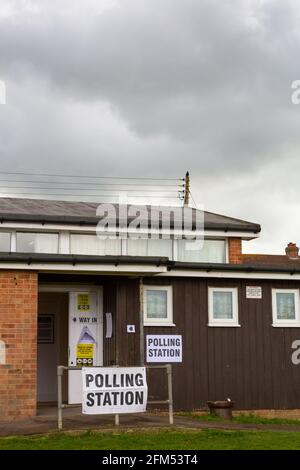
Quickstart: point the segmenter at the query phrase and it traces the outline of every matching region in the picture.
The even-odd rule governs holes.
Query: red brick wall
[[[0,421],[26,418],[36,415],[37,353],[37,303],[38,283],[37,274],[32,272],[8,271],[0,271],[0,339],[6,343],[6,365],[0,365]]]
[[[241,238],[229,238],[228,241],[229,261],[229,263],[236,264],[242,263],[242,255],[241,257],[242,251],[242,242]]]

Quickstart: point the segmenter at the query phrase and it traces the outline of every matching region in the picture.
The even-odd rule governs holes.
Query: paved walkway
[[[105,431],[109,431],[118,429],[123,430],[130,428],[144,429],[153,428],[169,427],[168,413],[149,413],[130,415],[120,415],[120,425],[117,429],[114,423],[114,416],[107,415],[103,416],[89,416],[81,414],[80,408],[71,408],[63,410],[63,430],[86,430],[91,429]],[[40,434],[57,431],[57,409],[53,407],[39,409],[37,417],[22,421],[15,421],[7,423],[0,423],[0,436],[25,435],[29,435]],[[264,430],[277,431],[300,432],[300,426],[294,425],[273,425],[251,424],[241,424],[228,421],[220,422],[207,422],[175,415],[175,420],[174,427],[190,429],[211,429],[234,430]]]

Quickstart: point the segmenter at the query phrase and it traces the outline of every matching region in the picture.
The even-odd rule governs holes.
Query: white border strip
[[[300,281],[300,274],[281,273],[269,272],[251,272],[229,271],[217,271],[173,269],[168,271],[166,266],[143,265],[127,264],[120,264],[116,266],[115,264],[97,264],[79,263],[73,266],[71,263],[39,263],[32,261],[32,264],[13,262],[0,262],[0,270],[23,270],[45,272],[62,272],[69,273],[76,272],[85,273],[110,274],[129,273],[138,275],[139,273],[150,274],[155,274],[159,277],[206,278],[239,279],[252,279],[281,280]]]
[[[102,274],[109,273],[120,273],[124,274],[129,273],[138,274],[140,273],[159,274],[167,272],[167,268],[164,266],[120,264],[116,266],[115,264],[91,264],[79,263],[73,266],[72,263],[38,263],[33,261],[32,264],[12,262],[0,262],[0,270],[19,270],[28,271],[51,272],[63,272],[67,273],[69,272],[92,273]]]
[[[31,231],[36,231],[49,232],[53,231],[58,232],[62,231],[76,233],[91,233],[96,234],[96,225],[88,225],[70,224],[47,222],[43,223],[37,222],[32,223],[28,222],[12,222],[3,220],[0,225],[0,231],[14,230]],[[229,229],[225,231],[221,229],[211,230],[204,230],[198,231],[193,231],[183,230],[184,235],[194,235],[209,237],[215,237],[228,238],[226,237],[241,238],[248,240],[258,238],[261,234],[247,231],[233,231]],[[166,235],[171,234],[178,234],[182,236],[182,231],[165,230],[163,229],[156,230],[150,229],[144,232],[149,233]],[[122,230],[118,230],[118,233],[126,233],[129,231],[124,229]],[[138,233],[143,233],[140,229],[135,232],[130,231],[131,234]]]
[[[173,269],[165,273],[166,272],[158,274],[159,277],[168,277],[209,278],[239,279],[266,279],[274,280],[272,279],[296,281],[300,280],[300,274],[281,273],[269,272],[251,272],[229,271],[219,271],[211,270],[213,271],[199,270],[183,270]]]

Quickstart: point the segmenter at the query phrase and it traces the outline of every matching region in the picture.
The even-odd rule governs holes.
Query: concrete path
[[[114,426],[114,416],[107,415],[103,416],[92,416],[82,415],[79,408],[71,408],[63,410],[63,430],[85,430],[92,429],[100,431],[123,430],[130,428],[135,428],[139,430],[150,428],[154,428],[169,427],[168,413],[149,413],[130,415],[120,415],[120,427]],[[34,418],[29,420],[0,423],[0,436],[25,435],[31,435],[40,434],[57,431],[57,411],[55,407],[39,409],[38,415]],[[231,422],[207,422],[175,415],[175,422],[173,427],[191,429],[249,430],[279,431],[298,432],[300,438],[300,425],[273,425],[251,424],[243,424]]]

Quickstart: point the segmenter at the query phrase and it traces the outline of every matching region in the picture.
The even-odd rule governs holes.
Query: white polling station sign
[[[146,335],[146,357],[148,363],[158,362],[163,363],[182,363],[182,335]]]
[[[142,412],[146,411],[148,388],[147,389],[146,372],[145,367],[116,367],[112,368],[106,367],[88,368],[82,368],[82,379],[83,389],[82,412],[85,414],[111,414],[134,413]]]

